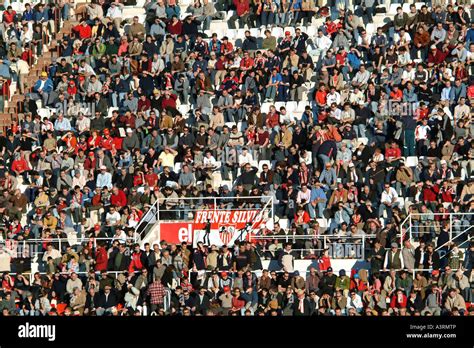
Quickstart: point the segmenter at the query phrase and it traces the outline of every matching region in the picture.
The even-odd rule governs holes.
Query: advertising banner
[[[248,234],[260,228],[264,221],[260,210],[237,210],[231,211],[211,210],[196,211],[194,221],[182,222],[160,222],[160,240],[164,240],[173,244],[185,242],[196,244],[201,241],[209,245],[213,244],[217,246],[227,245],[232,246],[236,240],[248,240]],[[210,228],[208,234],[206,227],[209,222]]]

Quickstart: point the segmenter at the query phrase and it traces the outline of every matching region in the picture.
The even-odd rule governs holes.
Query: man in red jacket
[[[236,13],[229,18],[228,21],[228,27],[231,29],[236,29],[235,24],[236,20],[240,21],[239,22],[239,27],[243,28],[246,23],[250,28],[252,26],[249,22],[250,15],[250,11],[249,0],[233,0],[233,2],[236,8]]]
[[[92,30],[90,26],[85,22],[87,21],[83,21],[82,23],[78,25],[73,27],[72,30],[78,34],[81,39],[83,39],[90,38],[92,35]]]
[[[111,193],[110,201],[111,205],[121,208],[127,205],[127,198],[125,193],[117,187],[115,185],[112,190],[112,195]]]
[[[423,200],[426,205],[433,211],[437,210],[436,209],[437,201],[439,190],[439,186],[435,184],[433,184],[431,180],[426,180],[426,182],[423,188]]]
[[[105,271],[107,270],[108,260],[108,256],[106,248],[102,245],[98,245],[95,258],[95,267],[94,267],[96,271]]]

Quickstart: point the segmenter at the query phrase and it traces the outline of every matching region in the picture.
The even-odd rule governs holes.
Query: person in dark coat
[[[293,305],[293,315],[296,316],[310,316],[312,313],[313,309],[311,305],[309,300],[305,297],[305,293],[303,289],[298,289],[296,293],[298,295],[297,296]]]
[[[67,276],[56,273],[54,277],[51,290],[55,292],[57,296],[60,300],[64,300],[64,297],[66,293]]]
[[[103,293],[100,294],[98,298],[97,308],[96,313],[97,311],[97,315],[101,315],[109,308],[117,306],[118,302],[117,296],[110,286],[106,286]]]
[[[321,279],[320,284],[319,282],[320,293],[320,297],[324,294],[328,294],[332,296],[334,292],[337,277],[334,273],[333,275],[333,271],[332,267],[329,267],[324,275]]]
[[[439,254],[435,250],[433,245],[428,243],[424,257],[423,269],[428,269],[439,270],[440,268],[440,258]]]
[[[124,244],[121,244],[111,252],[109,259],[109,265],[108,270],[115,271],[125,271],[129,269],[130,261],[130,256],[126,254],[126,248]]]
[[[195,306],[196,308],[195,313],[199,313],[204,315],[206,312],[210,307],[210,299],[208,294],[205,288],[204,287],[200,287],[199,289],[199,293],[195,295]]]

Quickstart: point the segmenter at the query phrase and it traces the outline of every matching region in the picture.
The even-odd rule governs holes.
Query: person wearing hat
[[[126,136],[123,140],[122,145],[122,149],[127,151],[132,151],[135,149],[140,148],[140,142],[137,135],[136,134],[131,128],[127,128],[126,131]]]
[[[384,267],[382,267],[386,270],[391,269],[399,270],[404,269],[404,262],[401,251],[398,247],[398,243],[392,241],[391,245],[391,249],[385,254]]]
[[[47,107],[50,93],[54,90],[54,86],[52,80],[48,77],[48,73],[46,71],[42,71],[39,78],[33,87],[33,93],[28,94],[32,100],[41,100],[43,107]]]
[[[337,280],[337,276],[333,273],[333,271],[332,267],[328,267],[326,271],[320,281],[319,286],[319,288],[322,295],[327,294],[331,296],[333,296],[335,289],[335,285]]]
[[[336,281],[335,286],[335,290],[337,291],[341,291],[345,297],[347,297],[349,293],[349,289],[351,284],[351,282],[350,278],[346,275],[346,271],[342,268],[339,272],[339,276]]]

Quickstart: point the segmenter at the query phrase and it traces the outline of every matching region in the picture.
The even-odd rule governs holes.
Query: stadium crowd
[[[101,0],[84,5],[80,23],[71,22],[69,2],[26,5],[21,13],[5,7],[0,28],[0,77],[2,84],[16,83],[18,93],[24,94],[18,121],[0,137],[0,208],[1,228],[0,271],[2,278],[0,309],[3,315],[368,315],[466,315],[474,313],[473,245],[470,233],[461,234],[474,220],[474,147],[472,118],[474,102],[474,22],[467,2],[458,0],[456,4],[440,0],[404,11],[401,5],[391,17],[375,1],[363,0],[351,7],[347,0],[329,2],[254,0],[217,1],[197,0],[186,9],[175,0],[146,1],[142,17],[124,18],[124,3]],[[174,244],[165,242],[139,247],[140,231],[135,231],[143,215],[158,201],[163,219],[187,219],[193,210],[207,208],[242,209],[263,207],[268,196],[273,197],[275,216],[289,225],[260,229],[257,243],[242,242],[232,246]],[[374,236],[366,241],[368,268],[332,271],[330,256],[321,246],[321,235],[337,242],[364,238]],[[56,38],[59,56],[31,87],[24,82],[30,68]],[[295,259],[316,258],[315,265],[302,276],[295,268]],[[400,223],[412,213],[413,239],[407,233],[400,246]],[[71,31],[58,39],[53,11]],[[277,236],[310,236],[282,244]],[[262,271],[262,259],[271,259],[276,268]],[[216,22],[227,27],[224,33],[211,31]],[[382,13],[386,19],[374,26],[374,18]],[[39,271],[30,277],[33,262]]]

